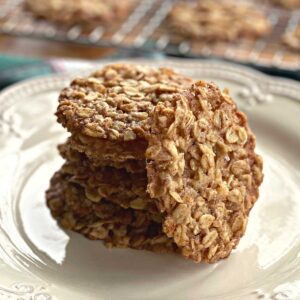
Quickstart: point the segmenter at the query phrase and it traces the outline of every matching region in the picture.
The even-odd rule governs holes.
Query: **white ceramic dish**
[[[139,61],[144,64],[171,66],[192,77],[215,81],[222,87],[228,87],[242,110],[246,110],[252,129],[257,134],[258,150],[265,159],[265,179],[261,189],[261,197],[252,212],[246,234],[230,258],[214,265],[196,264],[173,255],[160,255],[142,251],[118,249],[108,250],[99,242],[92,242],[76,234],[62,231],[52,218],[45,205],[44,194],[51,176],[62,162],[56,151],[56,145],[66,137],[65,131],[56,123],[54,115],[59,91],[69,80],[69,75],[48,77],[31,80],[8,88],[0,96],[0,299],[31,299],[35,300],[58,299],[108,299],[112,300],[143,299],[278,299],[300,299],[300,90],[300,85],[283,79],[271,78],[248,69],[218,62],[174,61]]]

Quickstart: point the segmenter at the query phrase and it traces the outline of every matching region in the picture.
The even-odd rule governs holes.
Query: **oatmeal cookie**
[[[164,213],[163,230],[181,249],[183,255],[197,262],[203,261],[211,263],[227,257],[236,246],[245,231],[249,213],[259,195],[259,186],[263,180],[262,167],[262,159],[254,152],[255,146],[255,138],[248,126],[246,116],[237,110],[236,105],[230,97],[227,91],[221,92],[214,84],[199,81],[185,92],[173,96],[172,101],[167,101],[158,104],[152,114],[151,134],[149,136],[149,147],[146,152],[148,179],[148,191],[152,198],[157,198],[160,210]]]
[[[93,167],[104,167],[109,166],[118,169],[124,169],[128,172],[133,173],[145,173],[146,168],[144,155],[146,148],[144,145],[144,141],[142,146],[143,152],[139,150],[139,154],[129,150],[136,148],[127,146],[124,150],[121,146],[115,145],[114,147],[114,143],[102,141],[95,141],[95,143],[92,143],[93,138],[84,138],[84,142],[88,140],[91,141],[86,143],[81,143],[80,140],[73,137],[70,137],[65,144],[59,145],[59,152],[63,158],[71,161],[75,161],[88,160],[90,165]],[[140,159],[133,159],[133,157],[140,157]],[[138,144],[134,146],[138,146]]]
[[[109,160],[116,162],[126,162],[130,160],[145,160],[145,156],[144,154],[147,147],[147,141],[143,139],[137,139],[132,141],[122,142],[116,142],[104,139],[85,136],[81,134],[72,134],[69,140],[70,141],[70,145],[73,149],[86,154],[92,162],[96,162],[101,157],[102,159]]]
[[[295,30],[294,32],[290,32],[286,33],[283,37],[283,43],[288,47],[293,50],[300,51],[300,26],[298,26]]]
[[[138,210],[146,210],[153,213],[159,213],[154,201],[146,192],[147,182],[146,172],[137,174],[129,173],[123,169],[117,169],[110,167],[98,167],[96,168],[89,165],[86,159],[78,161],[71,161],[67,160],[61,168],[59,172],[63,175],[67,177],[69,181],[78,184],[84,189],[86,198],[95,203],[99,203],[104,199],[108,199],[124,208],[132,208]]]
[[[130,209],[125,209],[105,199],[99,203],[95,203],[88,200],[82,187],[73,182],[69,181],[69,175],[58,172],[52,178],[50,187],[46,193],[47,203],[53,216],[63,228],[72,230],[80,233],[92,240],[103,240],[107,247],[126,247],[136,249],[142,249],[160,252],[176,252],[177,246],[162,231],[160,220],[149,212]]]
[[[72,26],[78,24],[91,26],[114,21],[127,15],[132,7],[134,2],[133,0],[125,1],[121,2],[117,0],[67,0],[69,1],[61,0],[26,0],[26,7],[37,16],[44,18],[53,22],[62,24],[68,26]]]
[[[175,34],[188,38],[206,42],[233,41],[240,37],[256,39],[266,35],[270,32],[271,26],[265,15],[254,7],[248,4],[237,1],[225,1],[197,0],[199,1],[192,2],[182,1],[175,5],[169,14],[168,21],[171,31]]]
[[[148,116],[158,102],[167,100],[175,93],[180,91],[191,84],[192,80],[169,69],[163,68],[159,69],[141,66],[126,64],[115,64],[109,65],[85,78],[74,79],[70,86],[64,89],[61,93],[59,99],[59,105],[56,114],[59,122],[73,134],[80,134],[88,137],[110,141],[115,143],[120,142],[122,143],[139,140],[144,140],[149,131]]]

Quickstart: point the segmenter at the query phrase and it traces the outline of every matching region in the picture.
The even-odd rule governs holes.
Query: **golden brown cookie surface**
[[[71,136],[65,144],[60,146],[60,153],[63,158],[71,160],[73,155],[75,159],[80,160],[84,155],[89,160],[89,164],[93,167],[103,167],[108,166],[119,169],[124,169],[128,172],[133,173],[145,173],[146,168],[144,155],[146,148],[146,141],[136,141],[133,145],[128,141],[125,146],[124,143],[113,143],[108,141],[95,139],[82,136],[79,137]]]
[[[174,96],[172,101],[157,104],[152,116],[151,136],[149,134],[149,147],[146,152],[148,179],[148,191],[152,198],[157,198],[160,210],[166,214],[163,223],[163,229],[168,237],[173,238],[185,257],[190,258],[197,262],[204,261],[211,263],[228,256],[236,246],[245,231],[249,213],[258,197],[258,188],[262,181],[262,159],[254,153],[255,139],[248,126],[245,115],[237,110],[236,105],[226,91],[222,93],[215,85],[200,81],[193,85],[188,91]]]
[[[165,101],[173,94],[181,90],[191,84],[192,80],[171,70],[163,68],[157,69],[148,67],[126,64],[115,64],[107,66],[101,70],[92,74],[86,78],[79,78],[74,80],[69,87],[63,90],[60,96],[57,112],[58,121],[72,133],[78,134],[99,139],[103,139],[116,142],[126,142],[144,138],[148,133],[149,128],[148,123],[148,116],[158,102]]]
[[[80,152],[84,153],[91,158],[97,159],[100,155],[104,159],[121,162],[127,161],[131,159],[144,160],[144,153],[147,147],[147,141],[144,139],[137,139],[130,141],[122,142],[124,141],[112,141],[108,139],[92,137],[86,136],[82,134],[78,134],[74,133],[70,138],[70,143],[71,147]]]

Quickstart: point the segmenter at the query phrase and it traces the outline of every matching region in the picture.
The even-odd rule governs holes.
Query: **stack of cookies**
[[[221,92],[215,85],[201,81],[193,83],[192,79],[168,69],[122,64],[109,65],[85,78],[75,79],[70,86],[61,92],[57,112],[58,121],[72,134],[64,144],[59,146],[59,152],[66,162],[53,177],[47,195],[47,202],[52,214],[64,228],[76,231],[91,239],[103,240],[107,247],[125,247],[163,252],[176,252],[197,262],[204,261],[211,263],[228,256],[238,243],[245,230],[249,213],[258,197],[258,188],[262,180],[262,162],[260,157],[254,153],[255,139],[248,126],[246,118],[237,108],[227,91]]]
[[[159,251],[169,250],[174,251],[177,247],[162,231],[162,217],[154,202],[147,193],[147,179],[145,159],[145,153],[147,146],[146,137],[149,133],[150,128],[148,122],[149,114],[157,103],[168,99],[175,93],[191,85],[192,80],[167,69],[155,69],[131,65],[115,64],[93,74],[87,78],[75,79],[68,88],[61,92],[57,113],[58,121],[71,132],[71,136],[64,145],[59,146],[60,155],[67,161],[53,178],[47,196],[49,206],[53,214],[65,228],[71,229],[82,233],[91,239],[102,239],[107,246],[126,247]]]

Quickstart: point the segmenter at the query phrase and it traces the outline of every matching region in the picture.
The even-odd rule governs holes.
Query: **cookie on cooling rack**
[[[271,25],[264,14],[255,7],[248,4],[237,1],[221,1],[200,0],[193,2],[181,1],[173,7],[168,16],[168,23],[171,31],[174,35],[178,35],[184,38],[191,39],[200,42],[234,41],[238,38],[247,38],[256,39],[264,36],[269,33],[271,29]]]
[[[300,0],[271,0],[271,4],[272,3],[276,5],[280,6],[287,9],[291,9],[300,8]]]
[[[149,147],[146,152],[148,179],[148,191],[151,197],[156,198],[160,209],[164,213],[163,230],[167,236],[173,239],[185,257],[192,259],[197,262],[204,261],[211,263],[227,257],[236,246],[245,231],[249,213],[257,199],[259,193],[258,189],[263,179],[262,170],[262,159],[254,152],[255,146],[255,138],[248,126],[246,116],[237,110],[236,105],[226,91],[222,92],[214,85],[201,81],[196,83],[187,91],[173,96],[173,100],[159,103],[155,108],[152,114],[151,134],[149,136]]]
[[[149,250],[159,252],[175,252],[177,248],[173,241],[162,232],[161,221],[157,216],[145,211],[130,209],[125,209],[105,199],[98,203],[94,203],[87,198],[83,188],[78,184],[71,180],[71,175],[61,172],[57,172],[51,180],[51,183],[46,195],[48,205],[52,214],[62,227],[82,234],[92,240],[103,240],[106,247],[117,247]]]
[[[61,0],[26,0],[26,7],[37,16],[41,17],[53,22],[63,24],[69,26],[80,24],[81,25],[93,26],[98,24],[112,22],[127,15],[132,6],[133,6],[134,0],[125,1],[121,2],[117,0],[67,0],[69,1]]]
[[[288,47],[293,50],[298,51],[300,51],[300,26],[298,26],[293,32],[289,32],[285,34],[284,33],[283,39],[283,43]]]

